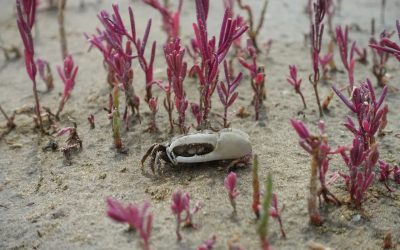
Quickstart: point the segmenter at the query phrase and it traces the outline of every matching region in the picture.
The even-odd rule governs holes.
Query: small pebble
[[[359,222],[361,219],[361,215],[359,214],[357,214],[353,216],[352,221],[355,222]]]

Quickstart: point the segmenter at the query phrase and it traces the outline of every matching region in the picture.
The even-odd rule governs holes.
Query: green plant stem
[[[260,237],[262,249],[269,249],[268,238],[268,228],[269,216],[270,218],[269,211],[271,206],[272,194],[273,196],[272,190],[273,186],[272,175],[269,173],[267,177],[267,180],[265,184],[265,192],[262,205],[262,209],[263,213],[262,212],[261,218],[257,226],[257,231]]]

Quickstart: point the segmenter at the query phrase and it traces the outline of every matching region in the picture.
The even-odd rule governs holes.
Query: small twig
[[[253,15],[251,7],[247,4],[243,4],[241,0],[237,0],[237,1],[239,8],[247,12],[249,25],[249,28],[247,32],[250,39],[252,43],[255,48],[257,53],[260,53],[261,51],[259,48],[257,41],[257,37],[264,23],[265,17],[265,13],[266,13],[269,0],[264,0],[264,3],[262,7],[260,18],[257,24],[257,28],[254,28],[254,24]]]
[[[59,1],[58,12],[58,18],[59,26],[60,40],[61,46],[62,58],[65,59],[68,55],[67,41],[66,36],[65,25],[64,11],[65,13],[66,0],[61,0]]]
[[[7,122],[6,126],[11,130],[16,127],[16,126],[14,122],[15,113],[10,117],[8,116],[0,104],[0,111],[3,115],[7,121]]]

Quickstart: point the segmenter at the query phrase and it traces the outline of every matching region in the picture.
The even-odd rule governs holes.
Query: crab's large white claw
[[[196,163],[212,161],[237,159],[252,153],[252,147],[248,135],[243,131],[236,129],[224,129],[217,133],[201,133],[184,136],[173,141],[167,149],[167,154],[174,163]],[[182,145],[189,145],[204,144],[210,144],[214,146],[214,150],[208,154],[188,156],[190,157],[174,155],[172,151],[175,147]]]

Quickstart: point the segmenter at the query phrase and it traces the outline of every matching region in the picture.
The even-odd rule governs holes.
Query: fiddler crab
[[[218,132],[213,132],[208,130],[196,133],[173,138],[171,142],[159,144],[157,143],[153,144],[147,151],[141,160],[142,166],[142,171],[146,159],[150,156],[149,166],[154,174],[156,165],[159,171],[162,164],[161,159],[165,162],[173,165],[202,163],[214,161],[231,160],[228,166],[228,169],[240,163],[248,162],[251,156],[252,148],[248,135],[244,132],[238,129],[233,129],[223,129]]]

